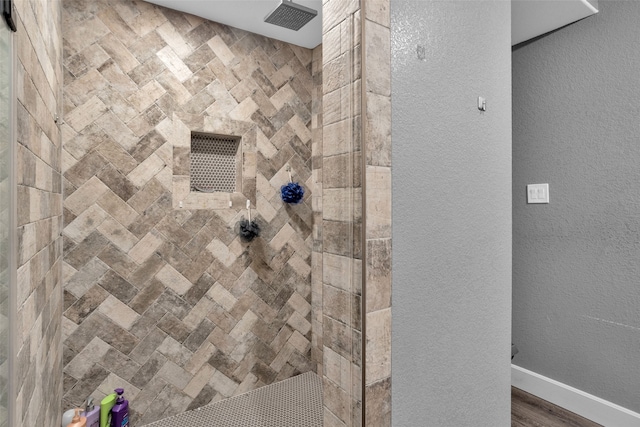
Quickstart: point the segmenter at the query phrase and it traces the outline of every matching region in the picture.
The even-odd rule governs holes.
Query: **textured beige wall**
[[[17,0],[14,4],[17,14],[15,18],[18,29],[14,39],[17,58],[15,85],[17,100],[17,143],[16,162],[18,243],[17,254],[17,320],[16,325],[17,365],[15,371],[17,398],[15,404],[16,426],[57,426],[61,415],[59,398],[62,392],[61,335],[62,286],[61,275],[62,240],[60,236],[62,224],[61,161],[61,133],[55,121],[62,90],[61,2]]]
[[[311,265],[313,213],[312,142],[313,97],[315,93],[312,51],[139,1],[68,0],[64,4],[65,121],[63,162],[65,199],[64,204],[64,406],[76,406],[89,395],[100,398],[117,386],[125,386],[136,424],[150,422],[316,368],[319,361],[318,350],[311,352]],[[184,152],[174,149],[175,116],[184,125],[200,128],[221,118],[254,129],[256,154],[256,187],[245,189],[255,201],[253,216],[262,226],[262,236],[249,244],[240,241],[235,226],[246,213],[242,202],[221,210],[178,209],[172,203],[174,167],[183,168]],[[295,206],[284,206],[278,188],[288,181],[287,165],[291,166],[294,180],[306,186],[305,202]]]

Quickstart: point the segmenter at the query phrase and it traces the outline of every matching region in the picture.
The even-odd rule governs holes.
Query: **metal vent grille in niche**
[[[240,154],[240,137],[197,133],[192,133],[191,140],[190,167],[191,175],[190,179],[192,191],[211,192],[233,192],[240,191],[240,173],[241,169]]]

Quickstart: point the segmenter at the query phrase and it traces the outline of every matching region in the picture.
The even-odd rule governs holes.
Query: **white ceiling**
[[[265,17],[280,4],[281,0],[146,0],[146,1],[173,9],[199,16],[210,20],[286,42],[308,48],[314,48],[322,42],[322,0],[294,0],[299,4],[318,11],[318,15],[298,31],[288,29],[264,22]]]
[[[598,12],[597,8],[598,0],[577,0],[512,0],[512,46],[572,23]]]
[[[217,22],[304,47],[313,48],[322,43],[322,0],[294,0],[295,2],[318,11],[318,15],[298,32],[263,22],[265,18],[282,0],[146,0],[152,3],[199,16]],[[517,44],[582,19],[597,12],[597,0],[512,0],[512,45]]]

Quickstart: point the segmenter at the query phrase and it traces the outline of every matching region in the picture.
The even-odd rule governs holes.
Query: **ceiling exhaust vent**
[[[295,3],[289,0],[282,0],[280,4],[271,12],[265,17],[264,22],[272,24],[297,31],[318,15],[318,11]]]

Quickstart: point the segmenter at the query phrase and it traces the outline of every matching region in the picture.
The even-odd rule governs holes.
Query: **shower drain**
[[[322,427],[323,422],[322,381],[314,372],[308,372],[246,393],[162,420],[147,425],[146,427],[173,427],[177,426],[208,427]]]

